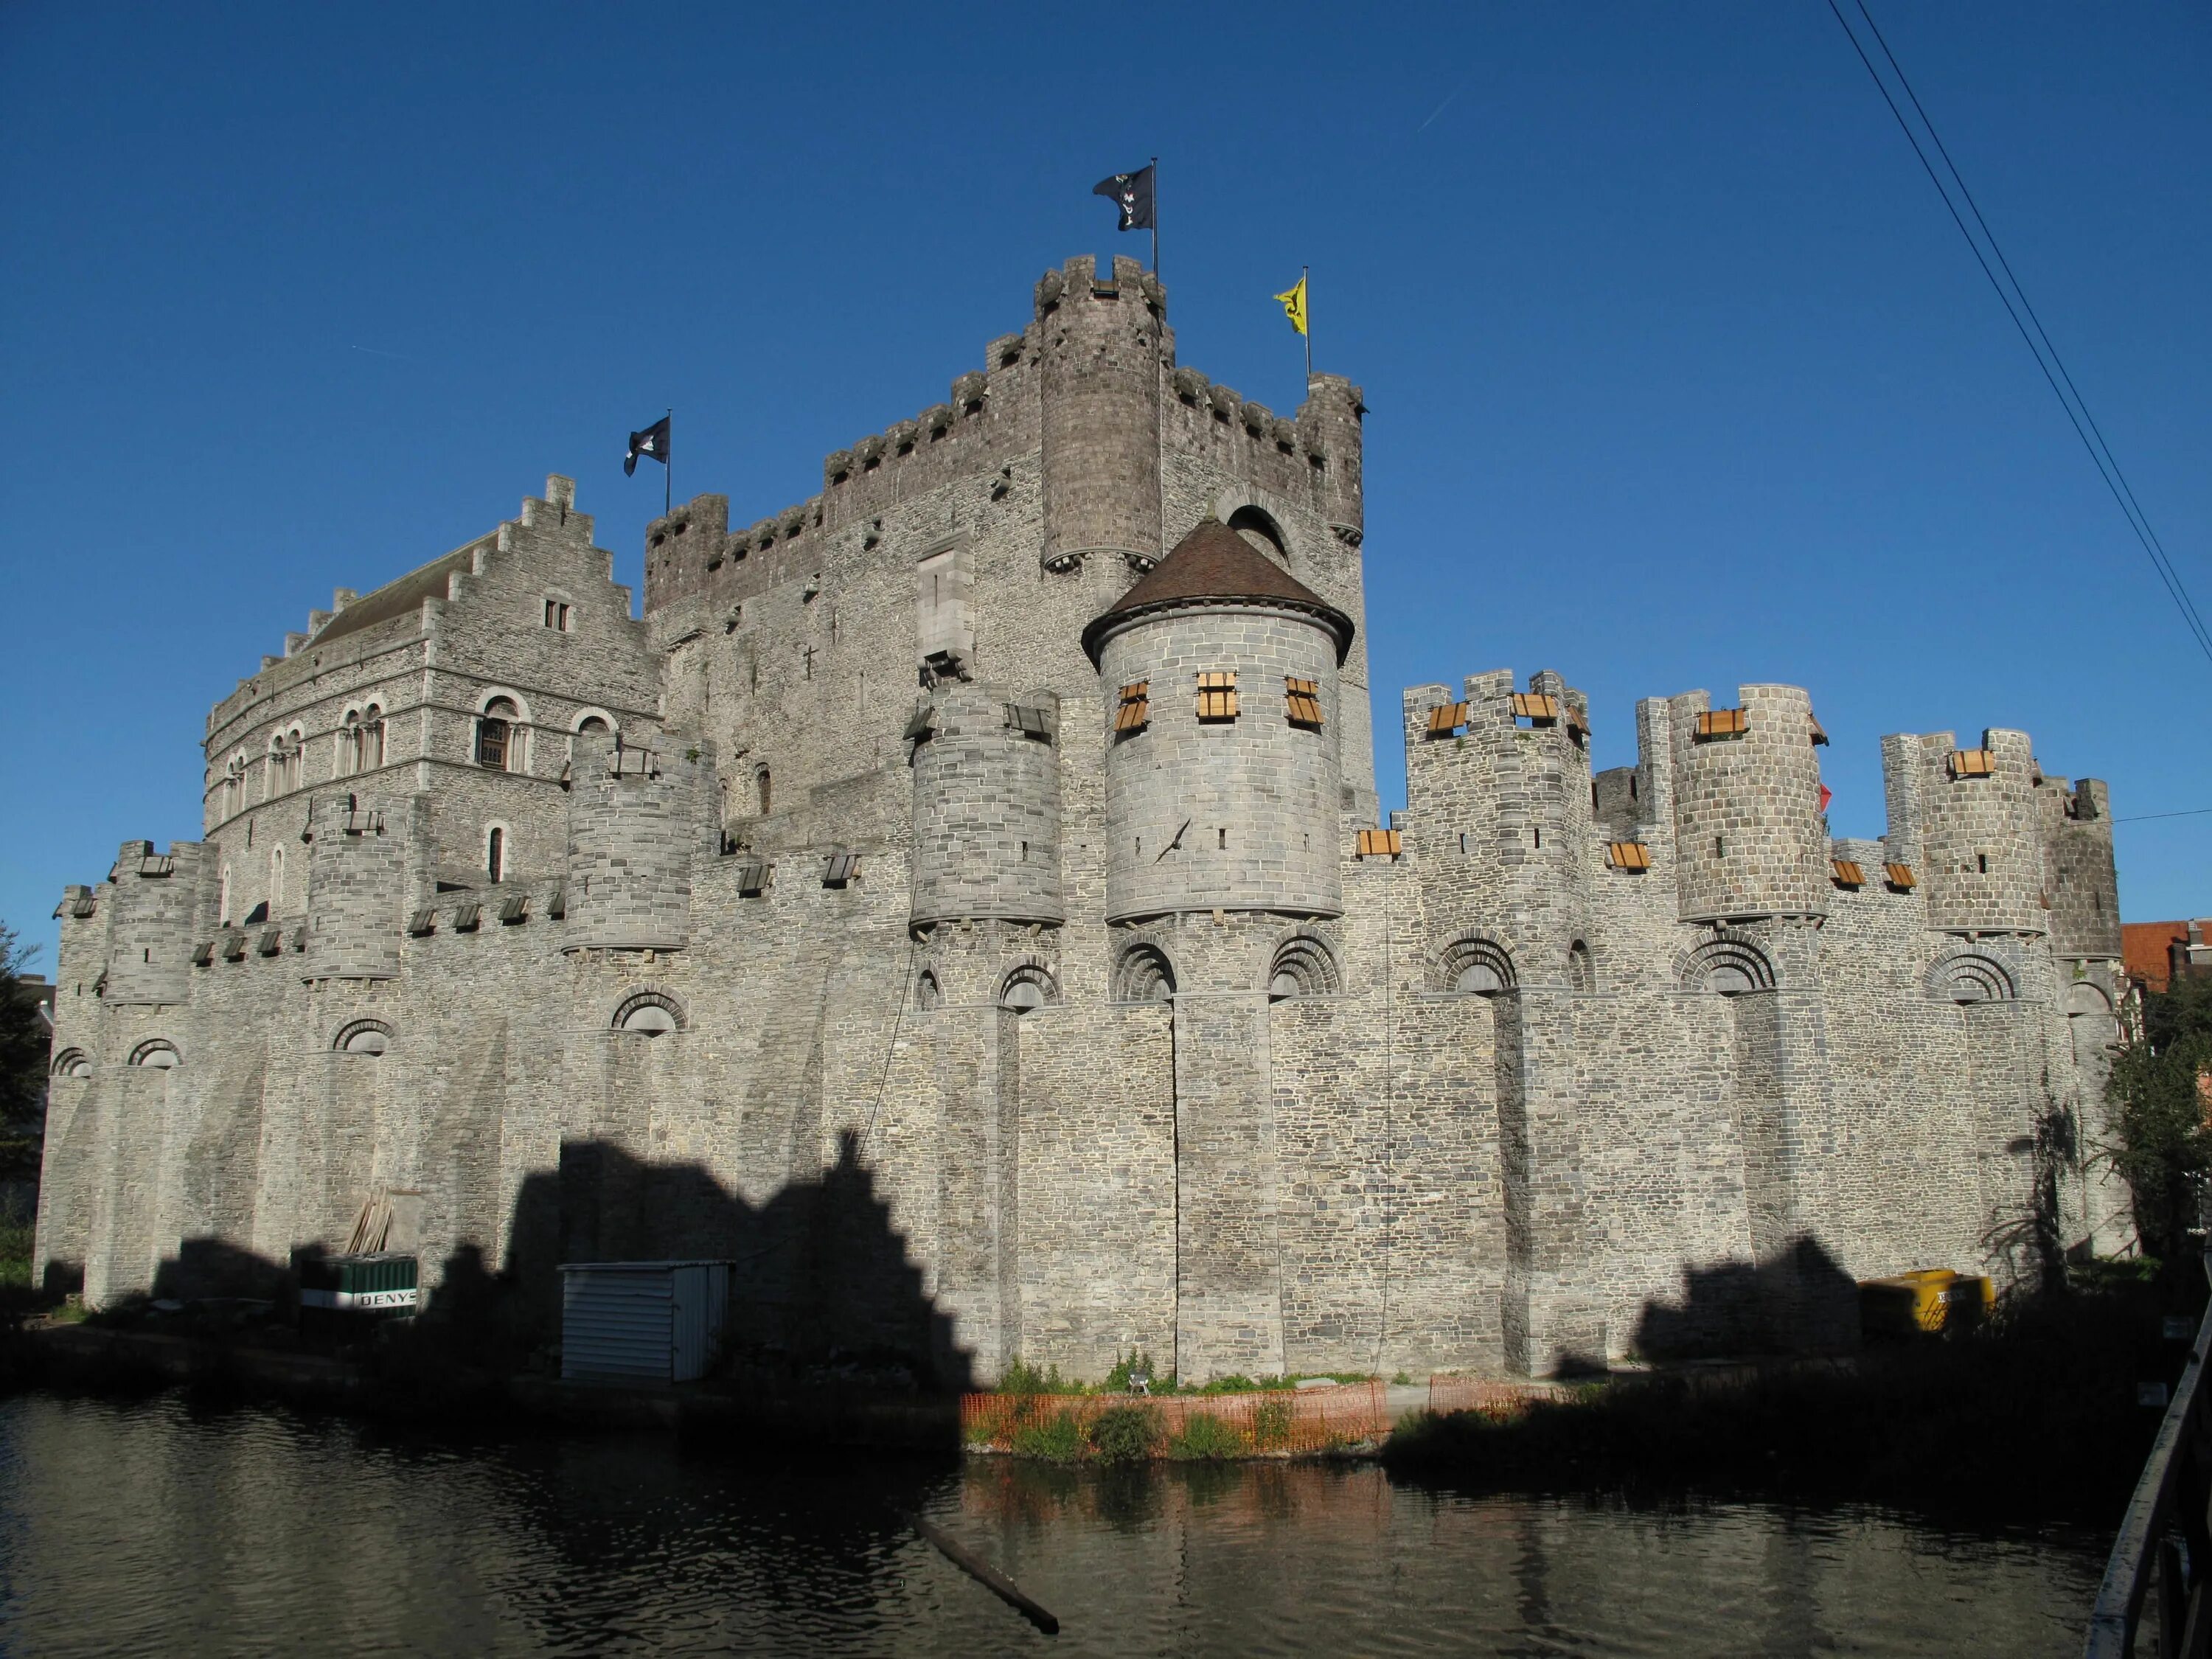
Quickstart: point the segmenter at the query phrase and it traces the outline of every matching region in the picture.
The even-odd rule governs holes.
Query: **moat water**
[[[131,1403],[28,1395],[0,1400],[0,1655],[844,1653],[969,1656],[1030,1650],[1110,1656],[1165,1654],[2054,1655],[2077,1653],[2105,1540],[2061,1533],[1959,1533],[1863,1509],[1802,1513],[1738,1503],[1642,1508],[1594,1499],[1451,1495],[1400,1483],[1370,1466],[1170,1468],[1121,1479],[993,1462],[762,1468],[688,1455],[665,1436],[459,1443],[258,1407],[204,1412],[172,1394]],[[918,1538],[901,1516],[918,1511],[998,1565],[1061,1620],[1057,1638],[1041,1634]]]

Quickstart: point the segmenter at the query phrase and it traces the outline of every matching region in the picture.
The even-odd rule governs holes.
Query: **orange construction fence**
[[[1124,1395],[1050,1395],[969,1394],[961,1400],[963,1440],[974,1445],[1011,1450],[1024,1431],[1045,1429],[1057,1419],[1072,1419],[1085,1431],[1108,1409],[1139,1405],[1157,1412],[1164,1447],[1188,1433],[1193,1419],[1208,1417],[1234,1440],[1239,1451],[1305,1453],[1380,1437],[1392,1426],[1384,1386],[1380,1381],[1324,1388],[1205,1395],[1133,1396]]]

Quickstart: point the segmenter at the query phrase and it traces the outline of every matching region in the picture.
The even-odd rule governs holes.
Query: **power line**
[[[2020,282],[1960,173],[1863,0],[1853,0],[1915,110],[2028,318],[2102,455],[2125,499],[2122,509],[2130,514],[2130,524],[2152,543],[2166,570],[2173,572],[2175,587],[2181,587],[2179,577],[2110,446]],[[2205,630],[2202,617],[2183,588],[2180,598],[2199,635]]]
[[[2212,807],[2200,809],[2187,809],[2180,811],[2117,817],[2112,821],[2115,823],[2128,823],[2191,816],[2212,815]]]
[[[1996,259],[2020,295],[2017,306],[1956,206],[1922,142],[1835,0],[1826,0],[1832,12],[1884,99],[1992,288],[2005,307],[2083,446],[2208,661],[2212,661],[2212,636],[2133,493],[2031,305],[1919,100],[1862,0],[1854,0],[1952,175]],[[2021,315],[2033,320],[2034,333]]]

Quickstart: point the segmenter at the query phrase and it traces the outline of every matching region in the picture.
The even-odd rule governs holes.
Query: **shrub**
[[[1052,1462],[1072,1463],[1079,1461],[1085,1445],[1081,1425],[1066,1411],[1056,1411],[1037,1422],[1016,1431],[1011,1449],[1020,1456]]]
[[[1108,1372],[1101,1391],[1111,1393],[1127,1393],[1133,1376],[1143,1376],[1158,1382],[1149,1354],[1141,1349],[1133,1349],[1127,1356],[1117,1356],[1116,1364]]]
[[[1252,1420],[1252,1432],[1255,1449],[1264,1450],[1280,1449],[1289,1443],[1292,1419],[1291,1402],[1285,1398],[1267,1398],[1255,1407]]]
[[[1115,1407],[1102,1413],[1091,1426],[1090,1439],[1099,1463],[1109,1465],[1133,1464],[1151,1459],[1158,1445],[1164,1431],[1161,1415],[1157,1408],[1145,1404]]]
[[[1062,1380],[1056,1364],[1042,1372],[1018,1358],[1010,1363],[999,1383],[998,1393],[1020,1397],[1080,1394],[1084,1391],[1080,1384]]]
[[[1246,1449],[1242,1437],[1231,1425],[1210,1413],[1194,1413],[1188,1417],[1181,1432],[1169,1443],[1169,1456],[1178,1461],[1218,1461],[1240,1455]]]

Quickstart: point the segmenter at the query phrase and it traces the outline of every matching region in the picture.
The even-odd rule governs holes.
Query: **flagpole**
[[[672,405],[664,411],[671,425],[672,435],[666,446],[670,453],[663,455],[664,469],[664,517],[669,516],[672,510]]]
[[[1158,157],[1155,155],[1150,159],[1154,177],[1152,190],[1153,197],[1151,229],[1153,271],[1156,280],[1159,278],[1159,263],[1158,227]]]

